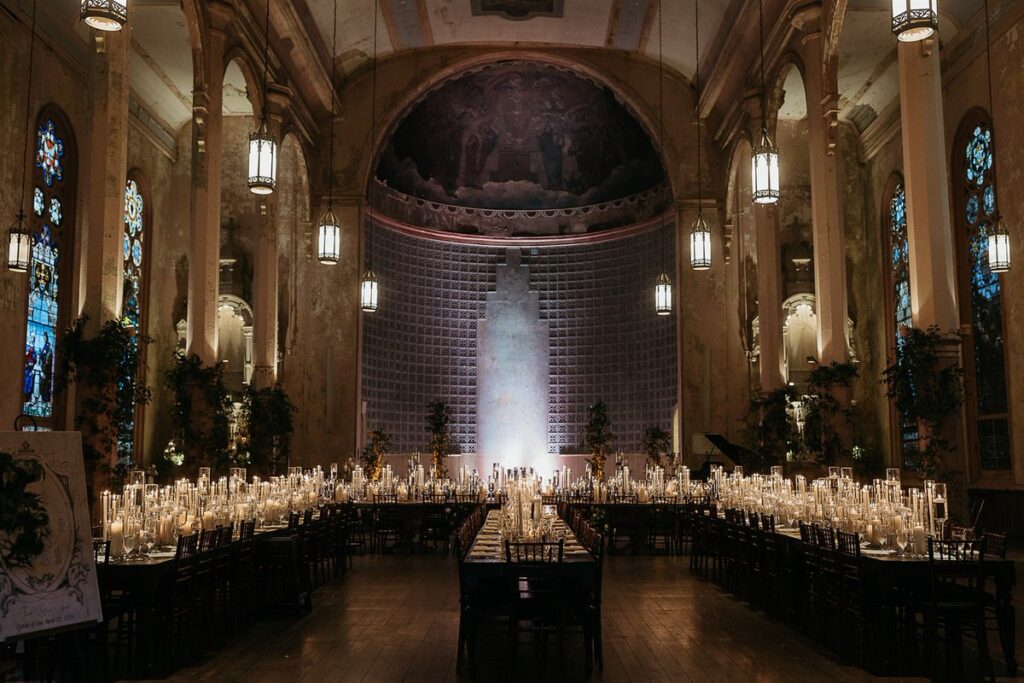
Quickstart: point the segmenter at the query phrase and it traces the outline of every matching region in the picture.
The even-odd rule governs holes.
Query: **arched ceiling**
[[[395,51],[440,45],[491,44],[530,44],[608,48],[658,57],[657,0],[379,0],[378,54],[385,55]],[[374,0],[339,0],[338,50],[342,68],[350,72],[372,54]],[[663,8],[664,59],[666,64],[690,79],[695,71],[694,38],[694,0],[665,0]],[[742,0],[705,0],[701,5],[702,59],[708,54],[730,6]],[[333,0],[294,0],[297,10],[307,9],[319,34],[321,44],[330,50]]]
[[[563,209],[614,201],[655,188],[666,180],[661,162],[647,134],[632,113],[606,88],[562,67],[531,61],[503,61],[465,72],[435,88],[414,105],[395,130],[381,156],[376,176],[390,188],[423,200],[479,209]]]
[[[343,78],[368,62],[372,47],[374,1],[379,2],[378,54],[384,56],[397,51],[448,45],[521,45],[584,46],[610,49],[658,58],[657,0],[339,0],[339,64]],[[200,3],[206,0],[131,0],[132,52],[130,73],[134,113],[171,148],[177,131],[190,117],[193,85],[192,51],[181,3]],[[896,43],[889,30],[889,0],[847,0],[839,54],[840,116],[862,131],[886,110],[898,105],[898,75],[896,65]],[[272,40],[296,91],[310,109],[321,114],[329,108],[329,73],[332,0],[271,0]],[[751,12],[741,12],[745,0],[705,0],[701,4],[701,73],[710,76],[717,67],[748,68],[746,49],[741,60],[723,48],[741,13],[749,22]],[[78,19],[80,0],[49,0],[39,5],[39,33],[58,53],[87,68],[90,32]],[[694,73],[693,0],[663,0],[664,59],[666,66],[691,79]],[[955,41],[963,29],[977,30],[983,0],[943,0],[939,3],[943,43]],[[259,43],[265,0],[226,0],[235,6],[246,36]],[[225,104],[227,113],[246,113],[244,84],[237,74],[228,74]],[[32,0],[0,0],[2,6],[27,24]],[[775,24],[771,6],[783,4],[766,1],[766,22]],[[1006,0],[993,6],[995,22],[1005,10]]]

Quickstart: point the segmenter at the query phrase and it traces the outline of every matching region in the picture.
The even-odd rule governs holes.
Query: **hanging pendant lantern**
[[[318,235],[318,262],[326,265],[334,265],[338,263],[340,258],[340,222],[332,209],[328,208],[319,222],[317,231]]]
[[[375,312],[378,307],[378,280],[372,269],[368,269],[363,276],[361,283],[361,310],[364,312]]]
[[[762,129],[760,140],[753,150],[752,163],[752,196],[754,203],[763,204],[772,204],[777,202],[780,196],[779,165],[779,154],[768,135],[766,130]]]
[[[913,42],[923,40],[930,37],[938,31],[939,25],[938,21],[937,0],[891,0],[892,32],[900,42]]]
[[[659,276],[656,282],[655,293],[655,303],[657,315],[662,316],[670,315],[672,311],[672,286],[671,281],[664,270]]]
[[[251,193],[258,195],[268,195],[273,193],[276,185],[277,155],[277,144],[270,133],[265,116],[262,116],[259,128],[249,136],[249,150],[248,186]]]
[[[128,0],[81,0],[81,18],[89,26],[100,31],[113,32],[121,30],[127,22],[127,6]]]
[[[1011,255],[1009,237],[1001,217],[997,222],[993,232],[988,235],[988,263],[990,271],[996,273],[1008,272],[1011,268]]]
[[[698,212],[698,215],[692,227],[690,238],[690,260],[692,269],[700,271],[707,270],[711,267],[712,258],[711,255],[711,235],[710,230],[703,216],[702,212]]]
[[[25,222],[25,213],[20,211],[17,220],[9,232],[9,242],[7,262],[8,269],[12,272],[21,273],[27,272],[30,264],[31,252],[31,236]]]

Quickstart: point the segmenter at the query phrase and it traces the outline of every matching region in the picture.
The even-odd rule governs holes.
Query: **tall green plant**
[[[367,478],[372,481],[380,480],[384,463],[384,459],[390,450],[393,436],[378,429],[370,432],[368,442],[363,451],[363,459]]]
[[[588,407],[588,421],[585,427],[584,442],[591,454],[590,463],[594,477],[601,481],[604,477],[604,472],[607,456],[615,437],[610,430],[610,420],[607,413],[607,407],[603,401],[598,401]]]
[[[450,416],[447,404],[439,400],[427,404],[426,430],[430,435],[430,447],[433,465],[438,476],[443,478],[447,473],[446,457],[452,452],[451,436],[449,430]]]
[[[645,454],[647,464],[654,466],[662,466],[662,455],[669,451],[671,442],[671,435],[659,426],[649,426],[644,431],[641,442],[641,451]]]
[[[835,388],[849,388],[859,375],[857,368],[851,363],[841,363],[833,362],[827,366],[818,365],[810,374],[808,381],[809,397],[804,400],[804,417],[803,442],[806,450],[814,453],[819,463],[823,465],[834,465],[839,459],[848,455],[848,450],[843,437],[843,432],[850,422],[850,410],[838,401],[835,395]]]
[[[790,386],[753,396],[750,405],[750,415],[757,421],[751,421],[754,432],[753,439],[755,444],[750,461],[740,463],[745,467],[758,471],[762,471],[784,460],[787,452],[795,449],[798,435],[796,427],[789,410],[789,406],[796,398],[795,392]]]
[[[260,389],[248,389],[243,400],[242,414],[248,438],[249,463],[257,472],[275,475],[282,473],[290,453],[290,438],[294,429],[293,418],[295,408],[283,387],[277,385],[273,387]]]
[[[138,363],[141,351],[150,341],[149,337],[136,333],[122,321],[114,320],[103,323],[95,337],[85,337],[89,318],[84,316],[75,320],[58,342],[55,387],[57,392],[65,392],[70,385],[77,386],[77,401],[74,424],[82,434],[84,456],[90,493],[99,482],[95,481],[97,476],[107,477],[120,458],[122,464],[130,465],[131,455],[118,436],[131,433],[137,405],[149,403],[151,395],[149,388],[139,381]]]
[[[229,463],[229,442],[230,438],[229,419],[231,402],[223,381],[223,369],[218,365],[206,367],[195,353],[175,357],[172,367],[165,375],[166,386],[173,394],[174,400],[171,406],[173,424],[178,435],[185,455],[184,465],[193,471],[200,466],[223,467]]]
[[[897,411],[903,421],[918,424],[921,435],[919,454],[922,477],[933,478],[939,473],[943,459],[955,453],[956,446],[946,434],[948,424],[958,413],[964,401],[963,370],[944,350],[949,349],[951,337],[942,335],[937,327],[932,326],[926,330],[915,328],[908,330],[897,345],[895,356],[883,372],[888,397],[894,399]]]

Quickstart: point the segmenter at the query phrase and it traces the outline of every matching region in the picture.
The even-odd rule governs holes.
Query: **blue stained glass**
[[[130,179],[125,186],[125,218],[123,234],[123,264],[122,321],[138,330],[141,323],[142,279],[144,227],[144,201],[136,181]],[[133,336],[130,347],[127,351],[124,366],[129,369],[119,381],[119,406],[123,413],[119,421],[118,450],[120,462],[131,463],[134,459],[135,426],[134,399],[137,383],[139,345],[137,336]]]
[[[965,160],[965,198],[964,211],[969,282],[969,313],[972,327],[973,385],[973,406],[969,413],[973,422],[981,469],[1006,469],[1010,468],[1009,425],[1006,415],[1008,409],[1001,284],[998,274],[990,272],[988,261],[988,236],[996,210],[996,190],[993,184],[993,132],[986,124],[978,124],[971,129]]]
[[[30,271],[28,313],[25,359],[22,387],[24,413],[39,417],[52,417],[54,351],[58,320],[59,269],[60,250],[50,226],[45,224],[32,237],[32,263]]]
[[[986,216],[992,216],[996,210],[995,192],[993,186],[989,186],[985,188],[983,195],[983,205]]]
[[[966,204],[965,215],[968,223],[972,225],[978,222],[979,214],[979,201],[977,195],[970,197]]]
[[[890,201],[889,227],[891,262],[890,278],[893,300],[895,345],[899,347],[904,341],[900,329],[913,327],[909,272],[909,245],[907,233],[906,194],[902,184],[897,184]],[[919,467],[920,457],[918,449],[919,433],[915,422],[906,420],[900,417],[900,432],[904,466],[913,469]]]
[[[64,167],[65,144],[63,140],[65,132],[52,117],[45,116],[39,119],[34,157],[32,161],[34,173],[32,215],[30,226],[30,257],[24,345],[24,365],[19,381],[21,393],[21,412],[40,419],[39,430],[48,430],[61,426],[51,423],[54,416],[54,374],[56,349],[61,328],[65,323],[60,313],[61,291],[61,274],[64,259],[70,258],[69,248],[73,241],[67,230],[74,224],[73,208],[64,204],[74,180]]]
[[[137,183],[133,180],[128,180],[125,190],[125,221],[123,239],[123,264],[124,268],[123,295],[123,321],[137,328],[140,319],[139,301],[142,282],[142,262],[143,258],[142,241],[144,237],[143,214],[144,202]]]
[[[63,217],[63,212],[61,203],[59,199],[55,197],[51,197],[50,204],[49,214],[51,222],[57,227],[61,224]]]
[[[63,179],[63,167],[62,158],[64,154],[64,143],[57,135],[55,123],[51,120],[47,120],[45,124],[39,128],[37,139],[36,166],[42,170],[43,178],[46,185],[52,187],[54,180],[59,181]]]

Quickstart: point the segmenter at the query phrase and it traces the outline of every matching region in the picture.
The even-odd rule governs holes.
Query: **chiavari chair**
[[[929,582],[928,598],[921,605],[924,621],[925,656],[934,678],[938,670],[934,649],[939,629],[943,631],[946,645],[944,674],[964,677],[961,633],[972,632],[976,639],[980,662],[989,680],[994,680],[994,673],[988,647],[985,613],[986,591],[986,574],[984,564],[986,549],[986,538],[976,541],[957,541],[928,538]]]
[[[517,542],[505,541],[505,550],[509,608],[509,633],[513,668],[516,663],[520,632],[523,623],[528,623],[532,634],[539,639],[539,662],[543,666],[548,634],[554,634],[558,641],[560,665],[564,665],[564,651],[567,590],[563,573],[564,539],[554,542]]]

